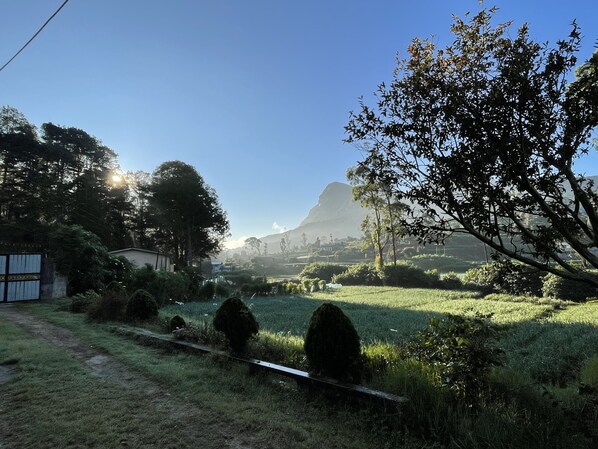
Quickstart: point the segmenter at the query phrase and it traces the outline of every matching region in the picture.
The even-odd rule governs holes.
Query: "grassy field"
[[[506,353],[505,366],[492,375],[499,389],[505,387],[499,401],[483,402],[476,411],[454,404],[442,391],[427,381],[429,368],[409,360],[390,366],[384,375],[370,379],[370,386],[410,397],[409,405],[398,414],[310,398],[295,383],[273,376],[250,376],[246,368],[214,358],[190,356],[141,346],[110,331],[115,325],[90,323],[81,315],[74,315],[57,308],[67,302],[18,305],[18,309],[68,329],[85,344],[125,365],[136,375],[157,387],[150,394],[142,388],[129,388],[89,374],[89,369],[50,342],[40,341],[4,319],[0,310],[0,364],[9,359],[19,359],[17,376],[0,386],[0,439],[10,447],[74,448],[79,447],[143,447],[378,448],[390,447],[419,448],[448,447],[468,448],[489,447],[562,448],[588,447],[579,433],[575,413],[587,413],[575,389],[579,368],[588,357],[598,352],[598,303],[578,304],[494,295],[479,300],[473,292],[369,287],[344,287],[340,290],[301,296],[246,299],[261,325],[257,347],[270,347],[292,352],[296,362],[302,363],[302,342],[311,314],[324,300],[336,303],[349,315],[369,352],[388,351],[403,344],[427,326],[429,318],[445,313],[468,314],[477,311],[487,314],[506,331],[500,344]],[[210,322],[221,300],[169,306],[160,310],[162,319],[177,314],[195,322]],[[560,401],[559,409],[552,409],[552,400]]]
[[[447,313],[464,315],[473,311],[492,315],[492,320],[505,328],[505,335],[499,344],[506,350],[506,366],[538,380],[558,383],[575,377],[581,363],[592,355],[598,353],[598,303],[593,302],[580,304],[510,297],[506,295],[494,295],[486,299],[477,299],[475,292],[420,289],[406,289],[387,287],[344,287],[339,290],[292,297],[284,296],[246,299],[263,331],[302,338],[306,332],[311,314],[322,302],[330,301],[338,305],[352,320],[365,346],[379,343],[402,344],[426,327],[430,317]],[[161,314],[166,317],[178,314],[191,321],[211,321],[221,301],[189,303],[162,308]]]
[[[338,404],[333,408],[317,400],[306,401],[304,393],[291,382],[275,377],[250,376],[244,367],[208,357],[198,357],[145,347],[110,331],[113,326],[88,323],[83,316],[57,310],[56,304],[21,304],[18,309],[70,330],[85,344],[118,361],[155,387],[150,394],[142,388],[128,388],[104,378],[94,376],[85,364],[74,359],[51,342],[41,341],[4,319],[0,307],[0,365],[8,360],[18,360],[16,377],[0,386],[0,447],[13,448],[80,448],[84,447],[175,448],[199,447],[206,448],[319,448],[324,447],[347,448],[368,448],[391,447],[420,448],[429,446],[387,430],[383,431],[368,409],[358,410]]]

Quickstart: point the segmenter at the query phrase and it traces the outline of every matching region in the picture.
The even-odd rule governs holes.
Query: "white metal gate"
[[[6,254],[0,256],[0,295],[1,301],[6,302],[29,300],[36,300],[40,298],[41,254]]]

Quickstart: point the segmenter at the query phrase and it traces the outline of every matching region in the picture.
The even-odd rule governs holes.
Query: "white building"
[[[111,251],[110,254],[114,256],[123,256],[127,259],[137,268],[142,268],[144,265],[149,264],[157,271],[174,271],[174,265],[172,264],[169,256],[158,252],[139,248],[127,248],[125,249]]]

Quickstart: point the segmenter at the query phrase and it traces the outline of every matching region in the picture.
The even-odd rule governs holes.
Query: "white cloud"
[[[276,233],[282,233],[287,231],[288,230],[286,226],[279,225],[276,221],[272,224],[272,228],[275,232]]]
[[[238,238],[233,238],[227,239],[224,243],[224,247],[228,249],[233,249],[243,247],[245,243],[245,240],[249,237],[243,236]]]

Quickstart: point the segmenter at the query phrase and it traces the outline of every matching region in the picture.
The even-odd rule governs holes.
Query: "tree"
[[[598,287],[598,278],[570,263],[561,253],[566,243],[592,267],[598,268],[598,195],[591,180],[574,170],[574,160],[590,150],[592,134],[598,123],[598,58],[596,54],[578,70],[576,80],[569,82],[580,45],[580,33],[575,22],[568,38],[557,42],[555,49],[530,40],[527,25],[523,25],[513,38],[508,35],[509,24],[491,25],[495,9],[483,10],[466,21],[456,18],[452,28],[455,41],[444,49],[437,49],[432,41],[415,39],[410,46],[408,59],[399,60],[391,85],[381,84],[377,92],[378,104],[372,108],[361,101],[361,112],[352,115],[346,129],[349,141],[365,145],[368,150],[361,165],[366,167],[372,182],[390,186],[402,201],[409,204],[409,213],[401,222],[408,234],[416,236],[424,243],[441,243],[454,232],[468,232],[499,253],[566,278],[581,280]]]
[[[381,268],[384,264],[384,249],[390,241],[392,247],[393,265],[397,264],[397,239],[401,229],[398,223],[403,207],[401,203],[397,201],[391,189],[388,185],[372,181],[372,175],[365,164],[347,170],[347,177],[352,185],[353,197],[371,212],[365,216],[361,226],[368,243],[375,249],[377,263]]]
[[[262,241],[259,239],[255,237],[249,237],[244,242],[247,247],[256,251],[257,252],[260,257],[261,255],[261,249]]]
[[[48,238],[48,248],[56,265],[57,271],[68,278],[68,294],[72,295],[90,290],[100,291],[103,287],[107,272],[109,257],[106,247],[102,245],[98,236],[84,229],[78,225],[66,225],[58,224],[51,228]]]
[[[178,266],[191,266],[196,258],[204,258],[220,250],[223,240],[228,235],[229,224],[224,211],[220,205],[215,191],[207,185],[194,167],[179,161],[171,161],[161,164],[153,173],[150,188],[150,203],[156,241],[168,252],[173,256]]]

